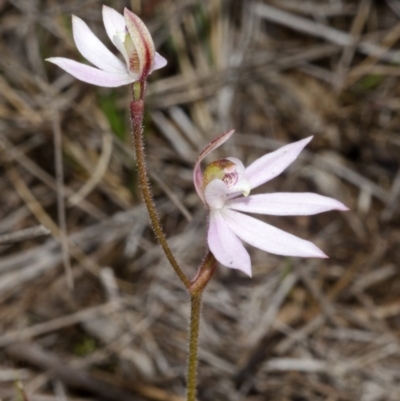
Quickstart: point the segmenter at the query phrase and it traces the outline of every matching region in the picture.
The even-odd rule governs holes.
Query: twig
[[[92,319],[98,316],[116,312],[122,305],[118,302],[112,302],[114,301],[90,308],[84,309],[72,314],[64,316],[23,329],[24,330],[19,329],[6,333],[0,337],[0,348],[14,343],[20,341],[31,339],[34,337],[56,331],[75,324]]]
[[[52,232],[43,225],[38,226],[32,227],[14,232],[1,235],[0,238],[0,244],[3,245],[8,244],[12,244],[25,241],[39,237],[48,235]]]
[[[18,380],[16,385],[19,392],[23,401],[30,401],[30,399],[27,394],[25,390],[21,381],[19,380]]]
[[[372,73],[368,69],[368,67],[371,68],[381,59],[383,59],[383,55],[389,51],[387,50],[396,44],[400,36],[400,23],[397,23],[388,33],[382,40],[380,49],[377,54],[373,54],[369,57],[364,60],[358,65],[351,70],[346,78],[345,87],[349,87],[351,85],[363,75]]]
[[[45,351],[39,347],[31,344],[21,343],[7,347],[6,351],[12,358],[34,365],[44,370],[48,370],[66,384],[72,387],[82,389],[110,400],[129,401],[138,401],[137,397],[102,381],[95,379],[86,372],[76,370],[68,365],[65,361],[60,359],[52,353]]]
[[[60,229],[34,196],[17,171],[14,167],[9,167],[7,171],[11,181],[20,197],[22,198],[28,207],[35,216],[42,224],[47,226],[51,231],[55,239],[60,243]],[[91,258],[86,256],[77,245],[70,243],[69,246],[72,256],[78,260],[88,271],[97,276],[99,267]]]
[[[395,14],[400,18],[400,3],[396,0],[386,0],[387,5],[388,5]]]
[[[270,305],[264,316],[261,318],[259,323],[256,329],[249,334],[245,340],[248,347],[254,347],[260,342],[262,338],[266,336],[272,326],[275,319],[281,306],[287,297],[290,292],[297,282],[298,278],[297,274],[291,273],[282,281],[279,287],[276,291],[271,300]]]
[[[31,159],[26,156],[19,148],[13,146],[13,145],[6,136],[0,133],[0,149],[4,151],[3,153],[8,159],[13,160],[20,164],[27,171],[50,188],[56,191],[56,183],[53,177],[40,167]],[[77,206],[96,219],[100,221],[108,217],[99,209],[98,209],[93,205],[85,200],[84,200],[77,205]],[[64,189],[67,196],[73,196],[74,192],[71,188],[64,186]]]
[[[70,290],[73,290],[74,285],[70,257],[68,240],[66,219],[65,202],[64,175],[62,153],[62,138],[60,118],[57,110],[53,110],[53,129],[54,143],[55,161],[57,204],[59,231],[59,235],[62,251],[63,263],[65,271],[67,283]]]
[[[190,212],[179,198],[175,192],[155,173],[150,171],[149,174],[150,176],[164,192],[182,214],[188,222],[191,222],[193,218]]]
[[[132,382],[132,380],[128,380],[112,374],[97,370],[97,371],[92,372],[93,377],[102,381],[108,383],[115,385],[123,389],[134,391],[147,399],[157,401],[186,401],[183,397],[172,394],[168,391],[159,388],[152,385],[137,382]]]
[[[383,221],[389,221],[392,217],[398,207],[400,195],[400,169],[399,169],[393,181],[386,207],[385,208],[382,213],[381,217]]]
[[[322,38],[338,45],[345,46],[351,46],[354,42],[354,38],[349,34],[328,26],[310,20],[306,18],[299,17],[292,14],[261,3],[255,3],[254,8],[254,12],[260,17],[273,22],[310,35]],[[371,56],[377,56],[381,59],[390,62],[400,62],[400,53],[397,51],[388,51],[375,44],[361,40],[357,45],[358,50],[362,53]]]
[[[364,27],[370,13],[371,8],[372,4],[372,0],[362,0],[359,5],[359,8],[356,16],[353,21],[350,32],[350,34],[353,38],[352,43],[344,47],[342,55],[337,67],[337,76],[336,83],[337,89],[341,89],[350,65],[355,53],[357,45],[359,41]]]
[[[71,205],[76,205],[80,203],[83,199],[87,197],[90,193],[101,181],[106,172],[112,155],[113,145],[113,139],[111,134],[105,133],[102,137],[102,152],[99,158],[98,163],[92,175],[78,191],[71,196],[70,196],[68,200]]]

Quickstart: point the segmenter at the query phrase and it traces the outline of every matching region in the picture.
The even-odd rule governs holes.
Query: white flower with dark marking
[[[54,63],[79,80],[92,84],[104,87],[117,87],[146,79],[151,72],[165,66],[168,62],[156,52],[152,38],[148,30],[140,18],[125,8],[124,16],[108,6],[103,6],[103,20],[107,34],[114,45],[123,56],[124,62],[115,56],[94,34],[83,20],[72,15],[72,22],[74,41],[82,56],[92,63],[95,67],[80,63],[70,59],[58,57],[48,58],[47,61]]]
[[[234,131],[230,131],[217,138],[206,147],[200,155],[196,163],[194,171],[194,182],[197,192],[204,203],[210,211],[208,234],[208,247],[218,261],[223,265],[231,268],[238,269],[251,276],[251,264],[250,257],[241,240],[264,251],[279,255],[290,256],[326,258],[325,254],[311,242],[304,240],[240,212],[260,214],[285,216],[302,215],[311,215],[331,210],[338,210],[345,211],[349,209],[340,202],[331,198],[312,193],[272,193],[252,195],[248,196],[251,190],[265,183],[279,175],[295,160],[306,145],[311,141],[312,137],[284,146],[273,152],[265,155],[255,161],[249,166],[245,168],[240,160],[230,157],[211,163],[206,169],[203,176],[200,166],[201,161],[212,151],[228,140]]]

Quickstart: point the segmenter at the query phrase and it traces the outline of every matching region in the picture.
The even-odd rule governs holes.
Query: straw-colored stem
[[[152,227],[156,237],[175,272],[187,289],[190,285],[190,281],[183,272],[177,262],[169,246],[163,231],[156,209],[153,199],[147,172],[144,147],[143,132],[143,126],[144,104],[143,99],[145,91],[146,82],[134,82],[132,90],[133,100],[130,105],[131,121],[132,134],[133,138],[136,155],[139,181],[144,201],[150,217]]]

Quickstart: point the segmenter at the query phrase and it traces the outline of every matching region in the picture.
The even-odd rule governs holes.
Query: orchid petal
[[[251,185],[252,189],[259,186],[268,181],[274,178],[283,172],[298,156],[303,149],[311,140],[312,136],[309,137],[297,142],[286,145],[273,152],[269,153],[253,162],[246,170],[246,175]]]
[[[208,233],[208,245],[215,258],[223,265],[227,267],[240,270],[251,277],[251,263],[249,254],[239,239],[231,230],[226,223],[225,220],[220,211],[212,211],[210,215],[210,221]]]
[[[332,210],[339,210],[344,211],[349,210],[345,205],[335,199],[312,193],[273,193],[269,194],[253,195],[245,198],[241,197],[230,200],[226,203],[226,207],[232,209],[244,212],[283,216],[312,215]]]
[[[136,80],[126,73],[124,74],[115,74],[103,71],[98,69],[66,58],[54,57],[45,60],[55,64],[76,78],[87,83],[105,87],[119,87],[133,82]]]
[[[130,63],[129,56],[125,47],[124,43],[119,36],[114,36],[114,44],[115,46],[120,52],[123,56],[126,64],[126,69],[132,77],[136,77],[135,81],[138,77],[138,74],[134,72],[134,71],[130,69]]]
[[[94,34],[83,20],[75,16],[72,17],[73,30],[73,34],[76,45],[81,54],[89,61],[97,67],[104,71],[111,73],[118,73],[116,74],[126,73],[126,67],[122,61],[120,60],[109,50],[105,46]]]
[[[115,10],[105,5],[103,5],[102,13],[103,17],[103,22],[108,36],[114,45],[120,50],[118,46],[115,43],[115,36],[119,37],[121,33],[125,34],[125,20],[123,16]]]
[[[140,68],[139,69],[139,79],[145,78],[151,71],[154,62],[155,56],[155,50],[153,41],[151,36],[147,28],[141,19],[125,7],[124,12],[125,23],[128,30],[130,36],[135,47],[139,61]]]
[[[156,70],[160,69],[166,66],[167,64],[167,60],[162,56],[158,53],[156,51],[153,64],[151,71],[152,72]]]
[[[194,185],[197,192],[202,201],[205,202],[202,191],[203,176],[200,164],[203,159],[211,152],[217,148],[225,142],[231,137],[235,130],[231,130],[221,135],[216,138],[206,146],[200,154],[195,164],[193,176]]]
[[[227,186],[222,180],[216,179],[209,183],[206,187],[204,191],[204,197],[207,204],[211,209],[221,209],[224,205],[226,200],[227,192]]]
[[[279,255],[289,256],[310,257],[327,258],[327,256],[317,247],[312,243],[302,239],[254,218],[225,208],[220,212],[228,226],[239,238],[251,245],[264,251]],[[232,253],[235,255],[236,251],[232,249]]]

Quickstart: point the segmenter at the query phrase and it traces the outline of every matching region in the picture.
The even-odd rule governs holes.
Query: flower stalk
[[[186,288],[190,287],[190,281],[183,272],[176,260],[169,246],[161,225],[153,199],[147,172],[143,135],[144,97],[146,86],[146,81],[138,81],[133,83],[132,90],[133,101],[130,103],[131,125],[131,130],[136,154],[139,182],[144,201],[150,217],[152,228],[157,239],[171,265],[179,278]]]
[[[202,294],[215,271],[217,265],[217,261],[211,252],[208,252],[199,269],[197,274],[191,282],[191,285],[189,289],[190,295],[191,308],[189,332],[189,351],[187,373],[187,401],[196,401],[197,383],[198,350],[199,344],[199,329],[201,314],[201,306]]]
[[[190,317],[189,340],[189,354],[188,359],[187,382],[187,401],[196,401],[197,383],[197,374],[198,356],[199,334],[199,330],[201,310],[201,301],[202,293],[201,291],[198,293],[191,293],[190,302],[191,300],[191,313]]]
[[[130,105],[132,134],[137,162],[139,182],[143,198],[150,217],[153,230],[157,239],[175,272],[190,294],[191,310],[189,332],[189,344],[187,378],[187,401],[196,401],[199,332],[201,309],[201,300],[203,291],[214,273],[217,265],[216,260],[211,252],[208,252],[194,279],[191,282],[183,272],[176,260],[169,246],[163,231],[156,209],[153,199],[147,171],[144,147],[143,134],[144,97],[146,85],[146,81],[138,81],[133,84],[132,89],[132,95],[133,99]]]
[[[196,275],[192,280],[191,284],[188,290],[192,294],[198,294],[202,293],[213,275],[217,266],[217,262],[213,254],[209,250]]]

